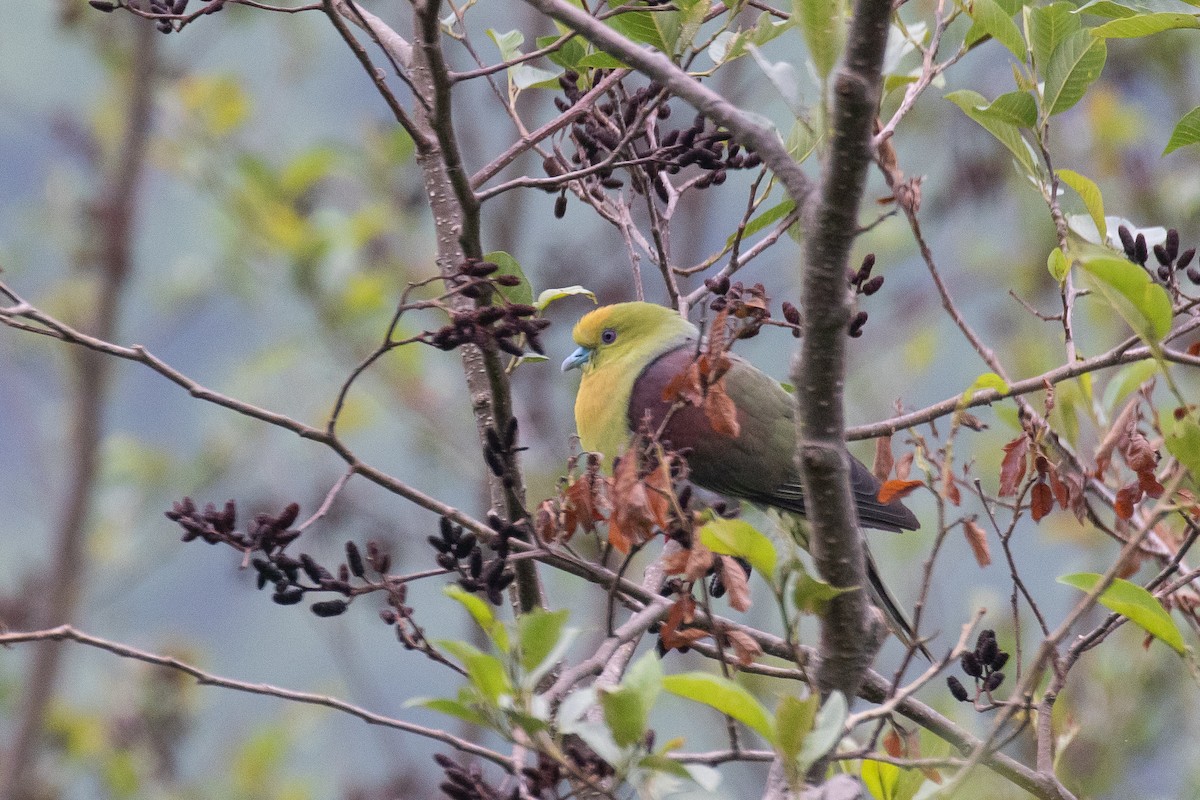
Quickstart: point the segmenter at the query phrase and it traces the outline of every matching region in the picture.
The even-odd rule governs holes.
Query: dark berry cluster
[[[454,289],[463,296],[476,300],[477,306],[472,309],[451,311],[451,322],[436,331],[428,332],[422,337],[423,341],[445,352],[467,344],[485,347],[490,343],[505,352],[518,357],[525,354],[521,340],[534,352],[544,354],[544,349],[539,337],[550,321],[536,316],[537,308],[531,305],[504,301],[497,304],[491,304],[498,294],[497,287],[511,287],[520,284],[519,276],[496,273],[500,267],[494,263],[473,259],[467,259],[452,282]]]
[[[1179,253],[1179,233],[1173,228],[1168,230],[1164,242],[1149,249],[1144,234],[1138,233],[1135,237],[1127,227],[1122,225],[1117,230],[1127,259],[1143,267],[1152,275],[1168,286],[1178,288],[1178,273],[1184,273],[1192,284],[1200,285],[1200,265],[1192,265],[1196,252],[1194,247]],[[1158,264],[1156,268],[1152,268],[1147,264],[1152,251]]]
[[[210,544],[224,543],[249,556],[249,563],[257,572],[257,588],[273,587],[272,601],[283,606],[300,603],[311,592],[330,592],[343,596],[337,599],[318,601],[311,606],[312,613],[322,617],[336,616],[344,612],[355,596],[385,588],[390,592],[403,591],[403,585],[389,586],[385,578],[392,559],[375,541],[368,542],[365,556],[354,542],[348,541],[345,546],[346,560],[337,567],[336,574],[323,566],[307,553],[289,554],[285,549],[300,536],[300,531],[291,528],[299,513],[299,505],[291,503],[278,515],[258,514],[244,532],[236,529],[236,504],[231,499],[221,510],[209,503],[201,511],[188,496],[181,500],[165,515],[184,529],[183,541],[201,539]],[[383,583],[366,580],[368,569],[383,579]],[[351,583],[354,578],[360,579],[358,585]]]
[[[977,702],[982,694],[989,695],[1002,684],[1005,676],[1002,670],[1009,658],[1009,654],[999,649],[994,630],[986,629],[979,634],[974,650],[966,652],[961,656],[961,669],[975,681],[975,694],[973,699],[967,689],[956,676],[948,676],[947,683],[950,691],[956,700]]]
[[[518,436],[518,423],[516,418],[510,418],[503,427],[503,433],[498,433],[496,429],[491,427],[486,429],[486,439],[483,452],[485,459],[490,471],[509,485],[512,480],[511,475],[516,455],[527,448],[517,446]]]
[[[671,116],[663,87],[653,83],[629,93],[621,86],[614,87],[588,114],[580,115],[571,127],[570,136],[576,148],[570,159],[576,168],[596,168],[584,183],[594,198],[603,199],[604,189],[621,189],[625,181],[616,175],[617,162],[629,162],[632,189],[639,194],[654,192],[664,204],[670,201],[667,177],[693,165],[704,172],[692,185],[701,189],[724,183],[730,170],[751,169],[761,165],[758,155],[742,152],[740,145],[731,142],[731,133],[710,126],[702,115],[698,115],[690,127],[662,132],[660,124]],[[569,70],[559,80],[565,96],[554,100],[557,106],[564,113],[578,103],[585,93],[579,86],[580,74]],[[566,166],[552,156],[542,164],[547,175],[557,178],[567,172]],[[556,216],[561,217],[566,213],[565,187],[555,207]],[[602,80],[603,71],[597,70],[591,74],[594,81]]]
[[[865,256],[859,269],[848,271],[847,277],[850,285],[858,295],[871,296],[880,290],[884,283],[884,275],[871,276],[876,260],[875,255],[870,253]],[[869,315],[866,311],[860,310],[853,315],[848,326],[848,335],[854,338],[860,337]]]
[[[765,288],[761,282],[747,287],[741,282],[731,282],[727,276],[705,279],[705,285],[714,296],[709,305],[710,309],[719,313],[726,312],[726,318],[730,321],[733,339],[747,339],[758,335],[762,327],[771,317],[769,302]]]
[[[438,786],[444,795],[454,800],[517,800],[521,797],[520,786],[514,786],[510,792],[503,794],[485,781],[480,767],[475,764],[464,766],[459,764],[448,756],[439,753],[434,755],[434,759],[445,773],[447,779]]]
[[[511,584],[515,577],[515,572],[507,565],[510,538],[526,539],[526,533],[520,527],[504,521],[494,514],[489,514],[489,525],[499,534],[493,549],[494,557],[486,559],[475,535],[443,517],[440,521],[439,536],[428,536],[427,541],[437,552],[436,563],[442,568],[459,574],[458,583],[465,590],[472,593],[481,592],[495,605],[503,604],[503,590]]]
[[[149,0],[148,7],[134,6],[135,10],[139,8],[151,15],[162,15],[155,22],[157,29],[164,34],[172,33],[180,29],[184,21],[169,19],[164,17],[179,17],[185,13],[190,0]],[[109,13],[121,8],[127,7],[128,3],[121,0],[89,0],[89,4],[92,8],[105,13]],[[221,10],[225,4],[226,0],[213,0],[201,11],[191,17],[215,13]]]

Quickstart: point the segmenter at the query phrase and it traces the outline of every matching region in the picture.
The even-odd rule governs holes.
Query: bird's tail
[[[870,592],[873,602],[883,611],[888,627],[906,647],[914,647],[926,658],[932,662],[933,658],[929,650],[918,640],[909,620],[883,582],[871,553],[864,540],[864,554]]]

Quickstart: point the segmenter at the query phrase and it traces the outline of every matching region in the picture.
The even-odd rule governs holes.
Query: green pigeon
[[[648,418],[653,431],[662,426],[662,440],[677,450],[686,451],[691,482],[715,493],[792,514],[805,515],[805,501],[795,460],[796,440],[793,398],[778,382],[741,358],[730,355],[731,365],[724,377],[724,388],[736,411],[738,434],[716,429],[702,408],[694,405],[679,406],[666,418],[673,404],[664,399],[664,388],[695,361],[699,329],[672,309],[650,303],[630,302],[601,307],[585,315],[574,328],[573,337],[579,347],[562,362],[562,371],[581,368],[582,376],[575,404],[576,425],[583,449],[611,458],[625,450],[631,435]],[[916,516],[898,501],[883,503],[877,498],[881,484],[863,463],[850,456],[850,480],[859,520],[866,527],[897,532],[919,528]],[[909,646],[915,639],[909,622],[884,585],[868,549],[866,553],[868,579],[874,600],[889,618],[889,627]],[[917,642],[918,649],[929,658],[926,648]]]

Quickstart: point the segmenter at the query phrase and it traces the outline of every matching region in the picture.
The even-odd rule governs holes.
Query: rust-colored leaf
[[[1155,499],[1160,498],[1166,489],[1157,479],[1152,469],[1138,473],[1138,485],[1146,496]]]
[[[653,533],[653,528],[656,523],[646,487],[638,475],[638,459],[635,451],[629,450],[619,461],[614,471],[612,495],[613,511],[609,521],[609,541],[617,551],[628,554],[634,545],[647,541]]]
[[[665,575],[675,575],[682,574],[686,568],[690,554],[690,550],[680,547],[673,547],[664,553],[661,559],[661,565]]]
[[[1052,492],[1048,484],[1040,480],[1032,487],[1031,500],[1031,516],[1035,522],[1039,521],[1046,516],[1053,510],[1054,500]]]
[[[1195,356],[1200,356],[1200,341],[1196,341],[1189,345],[1186,351],[1188,355]]]
[[[908,480],[892,479],[884,482],[879,490],[877,498],[881,504],[888,504],[896,500],[901,499],[909,495],[918,487],[923,485],[923,482],[918,480]]]
[[[688,556],[683,573],[686,580],[694,582],[702,579],[706,576],[713,565],[715,557],[711,550],[699,541],[694,541],[688,552]]]
[[[539,503],[534,520],[534,532],[540,542],[552,542],[559,539],[559,514],[556,504],[553,500],[547,499]],[[569,538],[569,534],[564,534],[563,539]]]
[[[661,461],[643,480],[643,484],[646,488],[647,502],[654,524],[661,528],[667,528],[673,490],[668,465]]]
[[[763,652],[761,647],[755,639],[743,630],[737,628],[725,626],[721,630],[727,642],[733,649],[739,663],[743,666],[748,666],[756,660]]]
[[[1061,509],[1066,510],[1069,506],[1069,491],[1067,485],[1060,477],[1057,467],[1052,465],[1048,473],[1049,483],[1055,498]]]
[[[914,453],[911,451],[902,455],[896,463],[895,468],[895,473],[896,479],[903,481],[908,479],[914,459]]]
[[[704,413],[716,433],[732,438],[737,438],[740,433],[740,426],[737,416],[737,410],[732,400],[725,391],[723,381],[710,386],[704,400]]]
[[[690,596],[680,598],[668,611],[667,617],[660,631],[660,637],[664,650],[670,650],[686,648],[696,641],[710,635],[705,630],[693,628],[686,628],[682,626],[695,620],[695,600]]]
[[[985,529],[972,520],[966,520],[963,525],[964,533],[967,541],[978,564],[981,568],[989,566],[991,562],[990,550]]]
[[[1143,491],[1137,482],[1133,482],[1122,487],[1117,491],[1114,507],[1116,513],[1119,519],[1128,520],[1132,518],[1135,505],[1141,498]]]
[[[961,494],[952,471],[947,469],[943,476],[941,496],[953,505],[958,507],[961,503]]]
[[[1028,438],[1023,434],[1003,446],[1005,454],[1001,462],[999,495],[1003,497],[1015,495],[1026,471],[1026,458],[1028,450]]]
[[[884,436],[875,440],[875,455],[872,468],[872,473],[881,483],[888,480],[894,465],[894,460],[890,436]]]
[[[748,611],[752,604],[747,576],[739,563],[732,556],[720,555],[722,581],[726,589],[731,607],[738,611],[743,612]]]
[[[595,532],[595,523],[604,519],[607,501],[604,496],[605,480],[597,475],[587,473],[575,480],[564,492],[564,536],[569,539],[580,525],[588,533]]]
[[[1116,574],[1116,577],[1127,580],[1134,576],[1139,570],[1142,564],[1144,557],[1141,551],[1134,549],[1121,563]]]
[[[1084,496],[1083,489],[1083,479],[1080,475],[1068,475],[1063,479],[1068,489],[1068,506],[1080,524],[1084,522],[1087,516],[1087,507]]]
[[[893,758],[902,758],[907,755],[904,744],[896,731],[893,727],[886,733],[882,739],[883,746],[886,753]]]
[[[1136,473],[1151,471],[1157,466],[1158,458],[1157,452],[1142,433],[1133,432],[1124,443],[1122,454],[1128,466]]]
[[[686,369],[674,376],[664,389],[662,395],[663,402],[672,403],[679,401],[695,406],[700,406],[703,401],[703,395],[700,378],[700,370],[697,361],[691,361]]]

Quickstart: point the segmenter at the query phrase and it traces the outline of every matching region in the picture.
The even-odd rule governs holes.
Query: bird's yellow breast
[[[637,373],[633,372],[617,362],[586,369],[582,377],[575,405],[575,418],[582,448],[586,451],[603,453],[608,463],[626,447],[629,436],[627,411]]]

